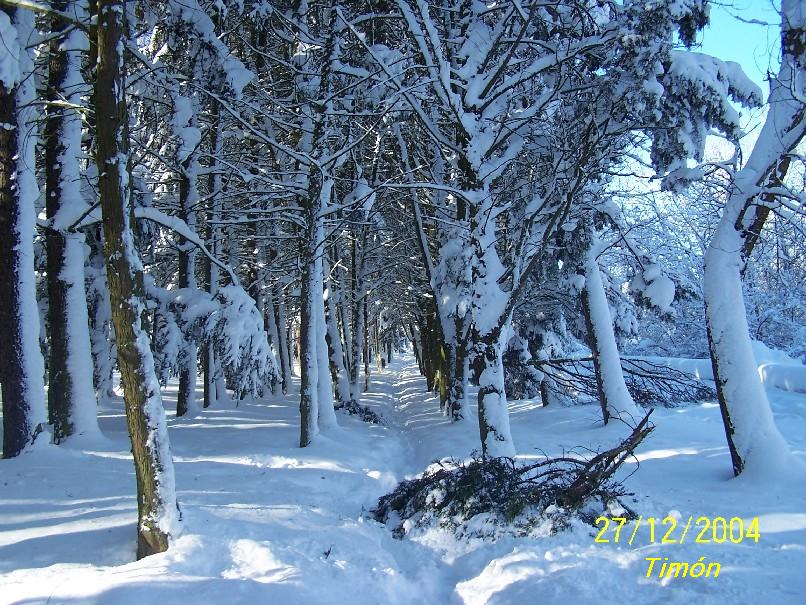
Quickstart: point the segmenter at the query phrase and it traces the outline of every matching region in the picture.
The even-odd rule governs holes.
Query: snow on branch
[[[238,278],[229,266],[218,259],[209,251],[200,238],[190,227],[187,223],[178,217],[169,215],[152,207],[136,207],[135,212],[135,218],[150,220],[175,232],[199,248],[207,257],[210,261],[220,268],[227,272],[233,284],[239,284]]]

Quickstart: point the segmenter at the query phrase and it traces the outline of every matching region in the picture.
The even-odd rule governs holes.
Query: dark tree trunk
[[[195,398],[197,374],[198,345],[192,336],[188,336],[180,360],[179,382],[177,400],[176,417],[183,416],[190,410],[196,410],[197,406]],[[194,160],[190,155],[182,165],[179,192],[180,218],[190,225],[195,225],[195,211],[192,206],[195,202],[196,184],[190,181],[195,177],[191,167]],[[179,267],[178,284],[180,288],[196,289],[195,264],[195,247],[184,239],[180,237],[179,244],[178,262]]]
[[[364,385],[363,392],[369,392],[370,388],[370,373],[371,353],[369,343],[368,310],[368,306],[365,299],[362,306],[363,310],[363,350],[364,372]]]
[[[210,192],[211,202],[207,217],[208,240],[210,244],[211,253],[217,257],[221,257],[220,232],[220,227],[217,223],[221,218],[220,208],[221,204],[220,196],[222,189],[221,176],[219,170],[218,160],[223,152],[223,141],[221,136],[220,109],[217,100],[211,100],[209,110],[211,123],[210,134],[210,145],[211,155],[208,179],[208,185]],[[203,407],[207,408],[226,396],[226,390],[224,386],[217,354],[213,343],[208,340],[205,344],[202,359],[204,376],[203,399]],[[219,284],[219,267],[207,259],[207,290],[212,296],[218,292]]]
[[[169,529],[177,514],[172,464],[162,404],[147,335],[142,325],[143,301],[143,276],[137,257],[132,230],[133,216],[129,191],[127,112],[123,66],[124,24],[126,5],[125,0],[98,0],[98,49],[99,57],[96,86],[97,149],[96,154],[99,176],[98,183],[103,217],[107,271],[120,370],[124,391],[124,402],[135,467],[138,509],[138,559],[168,549]]]
[[[315,338],[316,330],[313,324],[314,319],[312,309],[312,281],[311,271],[312,263],[304,262],[301,279],[300,314],[300,365],[301,371],[299,408],[301,420],[300,447],[305,447],[309,445],[318,432],[317,385],[312,370],[316,365],[316,347]]]
[[[452,421],[459,421],[464,417],[462,408],[465,398],[467,347],[466,338],[464,337],[465,323],[464,319],[457,316],[454,320],[455,331],[456,335],[452,355],[449,361],[451,365],[450,369],[449,386],[447,397],[446,410]]]
[[[330,292],[325,304],[327,329],[325,334],[328,350],[329,365],[335,398],[334,407],[338,409],[344,407],[350,400],[350,394],[349,381],[344,361],[343,345],[338,327],[338,321],[337,317],[339,305],[335,300],[335,280],[330,278]]]
[[[353,271],[352,282],[352,330],[351,354],[352,364],[350,368],[351,392],[351,398],[356,401],[361,397],[359,389],[362,354],[365,350],[366,315],[365,308],[366,304],[365,279],[364,272],[365,262],[364,247],[366,243],[366,235],[363,231],[352,240],[352,267]],[[365,362],[365,372],[369,364]]]
[[[292,368],[290,345],[288,335],[288,329],[284,296],[282,290],[278,288],[278,299],[276,307],[276,321],[278,332],[278,346],[279,350],[282,374],[282,390],[283,394],[287,394],[291,386]]]
[[[68,28],[62,20],[54,18],[51,23],[52,36],[49,47],[48,101],[45,128],[45,205],[50,227],[46,232],[49,350],[48,410],[55,443],[59,443],[75,432],[88,433],[97,431],[95,396],[89,371],[92,363],[84,269],[84,234],[69,232],[71,221],[86,207],[79,190],[81,138],[80,118],[72,107],[58,106],[59,101],[70,105],[80,103],[81,88],[78,84],[81,77],[80,51],[76,47],[84,36]],[[62,12],[72,10],[80,14],[79,8],[67,0],[52,3],[53,8]]]
[[[280,365],[280,377],[272,383],[272,394],[279,395],[283,389],[283,364],[279,332],[277,327],[276,314],[276,310],[274,300],[274,286],[270,284],[267,288],[264,305],[264,320],[271,346],[276,353],[276,357],[277,361]]]
[[[197,348],[196,342],[191,337],[185,345],[180,361],[179,384],[178,389],[176,415],[178,417],[182,416],[195,407]],[[194,269],[191,255],[192,253],[184,249],[180,249],[179,256],[179,288],[190,288],[193,281],[192,274]]]
[[[53,228],[46,232],[48,311],[49,351],[48,376],[48,401],[49,421],[53,428],[54,442],[59,443],[74,432],[70,417],[72,388],[68,363],[69,355],[68,347],[67,286],[60,277],[65,261],[65,235]],[[51,35],[54,36],[49,45],[48,66],[49,70],[47,95],[49,101],[44,132],[46,188],[45,203],[47,219],[54,220],[61,206],[62,196],[62,169],[61,156],[65,152],[63,108],[55,107],[52,103],[63,98],[63,86],[68,66],[67,52],[63,48],[65,23],[58,19],[51,19]],[[65,10],[67,1],[54,0],[51,4],[52,8],[61,12]]]

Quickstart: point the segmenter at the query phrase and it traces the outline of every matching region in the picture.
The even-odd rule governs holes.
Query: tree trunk
[[[96,87],[97,129],[96,159],[99,173],[98,183],[104,227],[106,263],[119,363],[124,392],[124,401],[136,475],[138,511],[138,558],[165,551],[170,537],[178,528],[178,514],[173,469],[165,417],[148,336],[142,325],[143,305],[143,275],[132,232],[133,210],[131,205],[128,166],[128,116],[125,96],[124,63],[124,22],[126,10],[125,0],[98,0],[98,38],[99,58]]]
[[[267,286],[264,308],[264,316],[271,347],[276,361],[281,369],[280,380],[276,381],[272,383],[272,391],[273,395],[279,395],[283,390],[283,377],[284,368],[282,364],[282,358],[280,350],[280,345],[279,332],[277,328],[276,311],[274,301],[274,285]]]
[[[506,311],[509,294],[502,291],[499,285],[503,267],[496,248],[494,219],[490,218],[493,210],[490,204],[489,188],[481,185],[481,181],[470,176],[468,166],[466,170],[467,191],[466,196],[469,205],[472,278],[469,285],[471,305],[470,310],[470,343],[481,368],[479,375],[478,416],[483,457],[515,457],[515,448],[510,429],[508,407],[505,390],[502,351],[503,347],[502,336],[509,322]]]
[[[477,336],[476,341],[480,346],[479,355],[484,365],[479,378],[478,409],[479,426],[483,457],[514,457],[516,452],[511,435],[504,381],[504,373],[500,337],[497,332]]]
[[[303,262],[303,267],[301,280],[300,313],[300,402],[299,406],[301,422],[300,447],[307,447],[319,432],[318,423],[318,403],[317,350],[316,338],[317,332],[315,322],[312,297],[316,294],[316,287],[312,263]]]
[[[4,362],[0,365],[0,382],[2,386],[3,424],[3,458],[15,457],[32,443],[46,418],[44,398],[44,364],[39,345],[39,322],[35,283],[33,243],[38,190],[34,173],[35,117],[34,100],[33,62],[25,46],[29,44],[33,28],[33,15],[28,11],[0,7],[0,18],[16,26],[18,40],[4,40],[3,53],[19,54],[20,80],[0,81],[0,334],[0,353]]]
[[[626,386],[624,379],[613,327],[612,319],[597,260],[598,246],[596,239],[586,256],[584,267],[585,284],[581,294],[582,309],[585,320],[588,342],[592,354],[598,393],[605,425],[611,416],[626,420],[637,419],[637,408]]]
[[[540,383],[540,392],[541,400],[543,407],[549,406],[551,402],[551,389],[550,380],[545,374]]]
[[[742,274],[747,260],[742,251],[749,253],[760,229],[754,207],[761,187],[777,179],[782,160],[797,147],[806,133],[806,107],[800,99],[793,97],[792,90],[806,79],[806,17],[799,0],[782,0],[782,60],[778,77],[772,80],[767,117],[751,154],[746,163],[736,175],[722,216],[705,254],[704,275],[704,293],[708,341],[717,393],[735,475],[752,470],[755,475],[769,476],[790,469],[792,458],[785,441],[776,427],[765,389],[759,377],[746,317],[742,287]]]
[[[211,156],[208,183],[211,201],[208,216],[208,223],[210,247],[211,254],[220,259],[222,255],[223,247],[221,243],[222,237],[220,224],[222,204],[221,195],[223,191],[220,161],[224,151],[220,110],[217,100],[212,99],[210,103],[210,116],[212,124],[210,131],[210,142]],[[227,402],[228,398],[223,373],[215,347],[208,344],[205,360],[205,379],[203,407],[207,408],[218,403]],[[220,284],[220,270],[217,264],[210,262],[209,266],[208,281],[208,292],[213,296],[218,292]]]
[[[336,309],[338,315],[341,338],[343,345],[344,364],[349,389],[351,384],[352,370],[354,364],[352,346],[353,341],[352,336],[350,306],[350,296],[348,295],[350,288],[344,272],[340,270],[337,281],[340,294]],[[344,258],[338,242],[334,242],[334,250],[337,258]]]
[[[336,408],[344,407],[350,400],[350,391],[348,375],[344,363],[344,355],[341,337],[338,325],[337,314],[339,306],[334,286],[336,281],[331,276],[329,294],[326,301],[327,325],[327,331],[326,335],[328,347],[332,382],[335,386]]]
[[[59,101],[78,106],[81,102],[81,51],[87,38],[77,28],[65,35],[66,24],[58,19],[52,19],[48,59],[48,101],[45,134],[46,213],[51,228],[46,232],[49,346],[48,381],[48,409],[55,442],[59,443],[74,433],[97,433],[96,402],[92,382],[92,365],[84,272],[84,236],[79,233],[67,233],[67,229],[86,207],[80,191],[81,122],[74,109],[55,106]],[[69,3],[65,0],[52,3],[55,10],[66,11]],[[83,13],[78,5],[73,5],[70,12],[79,16]]]
[[[198,346],[193,335],[186,335],[184,345],[180,357],[180,367],[176,414],[177,418],[189,412],[196,414],[199,410],[196,398],[196,392],[198,353]],[[179,196],[180,218],[195,231],[196,217],[195,207],[198,202],[197,175],[199,167],[193,152],[181,162]],[[197,289],[196,270],[196,246],[180,237],[179,242],[179,288],[186,288],[192,291]],[[191,127],[196,127],[196,119],[194,114],[189,123]],[[197,108],[195,101],[193,103],[194,112]]]
[[[276,322],[278,327],[279,347],[282,372],[282,386],[283,394],[287,394],[291,386],[291,381],[293,372],[288,334],[288,327],[286,311],[285,296],[281,289],[278,289],[278,300],[276,312]]]
[[[313,319],[316,330],[316,352],[319,425],[322,428],[330,428],[337,425],[334,408],[333,393],[333,385],[330,378],[328,347],[326,340],[327,331],[325,314],[323,264],[324,228],[321,222],[317,227],[316,245],[315,249],[314,272],[312,303]],[[320,194],[325,199],[329,198],[330,193],[326,191]],[[325,207],[324,203],[320,202],[319,208]],[[332,186],[332,182],[328,188]]]
[[[111,308],[103,248],[102,224],[94,227],[90,233],[90,253],[88,286],[90,321],[90,338],[93,367],[93,380],[97,399],[100,406],[108,406],[115,395],[114,388],[114,372],[117,355],[112,325]]]
[[[449,417],[455,422],[463,419],[463,405],[466,397],[467,379],[466,373],[467,351],[467,345],[464,335],[465,323],[463,318],[456,316],[454,320],[454,343],[451,364],[450,380],[446,404]]]
[[[352,365],[350,369],[351,377],[351,399],[357,402],[360,398],[360,374],[365,328],[365,308],[366,302],[364,276],[364,261],[363,246],[366,239],[362,237],[361,245],[355,238],[352,243],[352,266],[353,270],[352,297],[352,332],[351,353]]]
[[[368,310],[368,305],[366,300],[366,296],[364,294],[362,307],[363,313],[363,350],[364,372],[364,385],[363,392],[369,392],[370,388],[370,378],[371,372],[370,368],[371,358],[371,353],[369,343]]]
[[[196,389],[198,346],[192,336],[187,335],[180,357],[179,385],[178,389],[176,415],[178,417],[182,416],[189,412],[196,413],[198,409],[195,393]],[[194,252],[186,249],[180,249],[179,256],[179,288],[196,289]]]

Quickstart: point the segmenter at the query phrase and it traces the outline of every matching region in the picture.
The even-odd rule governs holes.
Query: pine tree
[[[124,391],[124,401],[136,473],[138,512],[137,558],[165,551],[168,547],[170,538],[177,530],[178,514],[172,461],[164,412],[147,332],[143,329],[144,295],[142,266],[134,242],[129,165],[128,113],[126,99],[124,49],[126,38],[126,0],[98,0],[98,64],[95,94],[97,134],[96,161],[99,175],[98,182],[104,228],[106,264],[119,364]]]

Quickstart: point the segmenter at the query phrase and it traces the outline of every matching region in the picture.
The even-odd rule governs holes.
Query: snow
[[[206,46],[214,53],[215,69],[221,71],[227,86],[236,98],[240,98],[244,88],[254,77],[253,73],[249,71],[239,59],[231,54],[229,49],[218,37],[215,32],[215,27],[211,18],[196,0],[186,0],[182,2],[170,2],[169,6],[175,18],[190,26],[197,41]]]
[[[752,347],[758,370],[758,375],[766,389],[776,389],[801,393],[806,393],[806,367],[802,363],[783,352],[767,347],[763,342],[753,340]]]
[[[194,127],[184,127],[179,129],[179,134],[181,139],[181,143],[177,152],[177,158],[181,161],[186,160],[194,151],[198,145],[201,139],[201,129]]]
[[[172,216],[152,207],[137,206],[135,209],[135,218],[147,219],[155,222],[173,231],[198,247],[208,258],[212,263],[226,271],[233,284],[238,284],[239,280],[230,267],[222,262],[211,254],[200,237],[187,223],[177,216]]]
[[[758,341],[752,341],[755,363],[760,380],[768,391],[772,389],[802,393],[806,393],[806,366],[781,351],[770,348]],[[635,357],[631,356],[630,359],[641,359],[667,366],[692,375],[701,381],[713,381],[713,371],[710,359],[692,359],[645,356]]]
[[[758,367],[759,376],[766,388],[773,388],[801,393],[806,393],[806,366],[800,365],[790,365],[764,364]]]
[[[0,55],[0,80],[6,88],[11,88],[19,81],[20,77],[19,50],[19,46],[16,29],[5,12],[0,11],[0,46],[5,50]]]
[[[662,269],[658,265],[650,264],[630,282],[630,289],[641,293],[648,301],[652,305],[661,312],[668,312],[675,298],[675,284],[670,278],[662,273]]]
[[[640,413],[624,383],[616,336],[637,333],[637,316],[617,282],[642,267],[629,286],[663,314],[679,298],[698,294],[663,249],[656,258],[628,233],[644,223],[628,223],[614,199],[591,204],[644,144],[629,133],[640,128],[654,141],[651,160],[680,183],[702,177],[704,168],[689,166],[715,129],[737,138],[740,117],[730,99],[757,106],[762,95],[737,64],[673,48],[707,0],[651,0],[550,6],[481,2],[460,3],[462,14],[428,0],[390,3],[403,18],[393,36],[402,51],[369,41],[369,17],[348,4],[322,9],[303,0],[281,15],[265,3],[253,7],[186,0],[134,16],[139,45],[153,43],[133,84],[132,126],[138,143],[136,172],[129,183],[127,147],[106,166],[119,176],[126,210],[133,185],[145,191],[133,216],[161,225],[137,240],[150,253],[146,298],[114,302],[131,305],[146,419],[146,446],[157,465],[158,503],[151,516],[170,537],[169,551],[135,561],[137,501],[123,402],[99,379],[100,405],[89,395],[77,424],[100,437],[49,444],[44,434],[21,457],[0,462],[0,603],[466,603],[802,603],[806,597],[806,366],[750,340],[743,301],[739,210],[779,156],[803,137],[805,127],[783,128],[801,108],[802,70],[771,83],[773,102],[757,148],[737,176],[705,262],[708,324],[735,427],[735,442],[750,469],[734,480],[720,406],[714,401],[654,410],[657,429],[619,473],[633,493],[624,501],[644,517],[760,519],[759,542],[659,544],[640,533],[637,544],[596,543],[596,531],[578,519],[556,536],[542,523],[526,536],[457,537],[444,528],[407,521],[407,537],[398,541],[366,512],[400,482],[451,457],[467,458],[479,447],[478,417],[483,418],[485,452],[533,463],[547,456],[584,455],[617,444],[629,429],[623,422],[603,423],[598,404],[506,400],[502,345],[518,339],[519,314],[541,309],[542,351],[579,354],[563,337],[580,293],[610,413],[632,423]],[[413,324],[435,300],[446,356],[467,335],[481,388],[463,387],[462,423],[444,416],[407,351],[359,386],[364,330],[373,333],[368,353],[390,334],[434,328]],[[18,24],[0,10],[0,82],[19,84],[21,236],[23,295],[35,303],[34,240],[36,112],[32,58],[43,49],[30,11],[17,10]],[[86,334],[83,234],[69,237],[64,271],[74,323],[68,348],[77,388],[91,395],[93,370],[112,378],[105,279],[97,259],[89,271],[96,329]],[[50,225],[59,229],[100,220],[81,199],[81,176],[90,201],[95,173],[82,174],[81,123],[75,117],[65,128],[65,208]],[[194,378],[199,344],[205,344],[215,386],[210,408],[175,417],[177,367],[182,357]],[[19,322],[26,336],[25,363],[35,422],[45,421],[36,304],[26,304]],[[724,567],[718,580],[651,578],[647,557],[718,561]],[[170,254],[181,237],[183,252],[202,251],[210,261],[210,293],[199,290],[193,276],[176,286]],[[353,398],[385,419],[374,426],[334,409],[326,334],[339,338],[338,304],[345,342],[332,343],[338,370],[339,400]],[[597,228],[625,230],[621,241],[577,259],[578,235],[595,209]],[[279,50],[257,59],[224,19],[252,18]],[[300,385],[289,376],[296,361],[310,386],[312,443],[300,449]],[[410,188],[416,243],[396,196],[375,197],[378,188]],[[711,360],[663,359],[664,363],[713,382]],[[182,162],[182,220],[166,210],[174,199],[176,172],[159,164]],[[67,105],[82,105],[88,91],[74,62]],[[255,300],[240,284],[234,270],[259,269]],[[131,230],[124,230],[124,253],[138,273],[143,270]],[[237,226],[255,225],[252,212],[271,221],[248,233],[254,265]],[[802,26],[802,2],[783,0],[782,13]],[[482,533],[492,528],[490,516],[478,515],[463,525]],[[138,122],[143,116],[167,123],[167,138]],[[306,216],[293,198],[320,189]],[[85,34],[73,28],[64,46],[86,49]],[[307,340],[300,346],[300,301],[308,311]],[[209,235],[201,238],[194,212],[206,210]],[[266,170],[246,170],[267,144]],[[416,152],[410,161],[399,123],[411,116],[405,132]],[[244,133],[263,144],[242,157]],[[557,299],[556,319],[541,308],[546,295]],[[382,144],[391,128],[399,141],[400,154]],[[405,184],[384,164],[402,159]],[[210,197],[200,198],[196,181],[209,176]],[[289,394],[278,392],[278,352]],[[322,103],[283,92],[290,83]],[[336,259],[336,276],[323,264],[331,248]],[[713,230],[690,228],[692,239],[708,238]],[[303,254],[293,240],[305,232],[310,236]],[[536,268],[534,288],[524,297],[527,275]],[[245,63],[265,71],[255,84]],[[173,100],[173,115],[161,107],[166,94]]]
[[[587,253],[584,265],[586,298],[590,314],[591,327],[598,349],[598,363],[601,368],[602,386],[607,402],[608,414],[623,420],[638,418],[638,410],[625,384],[615,337],[613,331],[613,320],[602,281],[600,268],[596,256],[601,242],[595,239],[595,243]]]
[[[628,599],[648,603],[802,603],[806,588],[806,484],[802,480],[759,487],[754,481],[732,479],[719,410],[714,403],[655,411],[656,430],[639,449],[640,464],[628,463],[628,487],[637,494],[627,502],[640,514],[664,517],[669,514],[759,518],[761,537],[758,543],[651,545],[643,533],[633,546],[594,543],[595,530],[580,523],[554,536],[462,542],[435,528],[401,541],[364,513],[400,479],[422,472],[429,463],[449,455],[467,456],[479,440],[472,423],[453,424],[440,414],[436,398],[424,392],[424,384],[409,353],[376,374],[362,402],[385,416],[387,426],[370,425],[340,414],[338,435],[320,435],[312,446],[299,450],[296,393],[203,410],[197,417],[168,418],[184,531],[167,552],[134,562],[135,496],[128,440],[120,400],[101,410],[101,426],[109,442],[92,448],[41,445],[22,457],[0,461],[0,553],[0,603],[138,603],[154,601],[167,605],[190,602],[263,603],[395,603],[519,604],[523,603],[616,605]],[[537,401],[510,403],[514,436],[523,462],[575,448],[612,445],[626,430],[617,423],[602,428],[596,405],[541,408]],[[723,565],[719,578],[706,581],[646,578],[647,556],[667,556],[687,562],[704,556]],[[781,429],[800,459],[806,458],[806,396],[783,392],[770,394],[774,412],[787,418]],[[175,408],[176,384],[164,391],[165,408]]]
[[[676,51],[672,53],[671,73],[698,83],[702,88],[720,91],[726,100],[724,107],[727,115],[735,116],[738,125],[738,116],[734,110],[730,109],[727,100],[729,95],[738,100],[746,100],[755,105],[760,105],[763,98],[761,88],[747,76],[739,64],[731,61],[723,61],[715,57],[701,53],[689,51]]]
[[[84,235],[71,233],[65,237],[64,266],[59,277],[66,285],[66,314],[71,320],[67,327],[68,333],[67,339],[68,357],[67,362],[71,378],[72,399],[74,403],[70,418],[75,434],[71,439],[96,439],[99,435],[97,420],[96,401],[92,380],[93,372],[88,312],[86,300],[84,265]]]
[[[205,320],[206,331],[211,334],[220,363],[229,370],[231,382],[236,385],[239,395],[248,393],[256,397],[267,383],[279,380],[280,372],[277,361],[268,342],[268,335],[264,328],[264,320],[252,297],[240,286],[229,285],[219,288],[216,297],[218,304]],[[198,310],[202,314],[207,313],[209,308],[206,296],[196,292]]]

